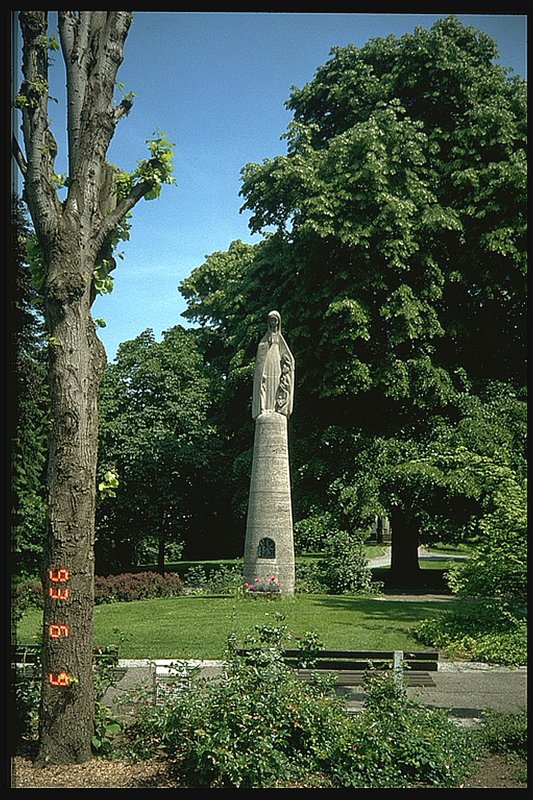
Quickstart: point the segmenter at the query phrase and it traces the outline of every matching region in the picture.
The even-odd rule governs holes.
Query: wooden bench
[[[388,670],[394,672],[395,668],[401,671],[406,686],[418,687],[422,686],[429,687],[436,685],[430,673],[438,671],[438,651],[396,650],[320,650],[308,655],[309,665],[302,668],[302,658],[307,655],[298,649],[284,649],[283,654],[285,662],[293,667],[301,680],[310,681],[315,674],[335,673],[337,687],[353,687],[363,685],[369,670]],[[240,649],[239,653],[244,656],[252,656],[254,649]]]

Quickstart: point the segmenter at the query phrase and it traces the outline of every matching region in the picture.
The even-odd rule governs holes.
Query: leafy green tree
[[[296,403],[291,428],[294,492],[297,520],[331,510],[332,505],[369,523],[377,512],[392,516],[394,565],[399,572],[416,574],[421,517],[456,514],[455,530],[478,514],[478,501],[456,491],[452,503],[443,477],[431,480],[417,464],[431,441],[442,456],[447,447],[443,434],[465,417],[464,397],[480,397],[493,380],[519,393],[525,382],[525,345],[526,105],[525,82],[494,63],[498,51],[492,38],[450,16],[406,36],[371,40],[363,47],[333,48],[331,58],[302,89],[294,89],[286,106],[295,113],[287,132],[287,155],[244,166],[242,192],[252,231],[265,233],[265,239],[238,265],[216,255],[241,282],[222,288],[209,269],[211,258],[181,286],[189,303],[189,318],[218,329],[222,340],[232,346],[232,358],[226,360],[227,385],[243,415],[249,396],[244,392],[264,316],[273,307],[281,311],[297,367]],[[226,303],[233,316],[222,314]]]
[[[294,89],[287,106],[295,114],[287,134],[289,154],[244,167],[242,192],[254,232],[273,226],[291,246],[290,257],[278,280],[278,305],[282,305],[307,366],[304,384],[311,394],[324,397],[345,397],[376,394],[428,408],[449,399],[456,369],[463,366],[470,377],[524,380],[525,348],[526,101],[524,80],[508,77],[504,69],[492,63],[498,52],[491,38],[451,17],[436,22],[429,32],[418,27],[412,35],[372,40],[363,47],[333,48],[332,57],[302,90]]]
[[[98,572],[128,570],[134,565],[153,562],[155,553],[159,571],[164,572],[166,558],[173,553],[179,557],[184,546],[187,558],[203,555],[213,558],[218,553],[228,531],[224,523],[224,497],[220,489],[219,461],[222,443],[210,415],[216,392],[197,345],[194,332],[176,325],[164,333],[161,342],[156,342],[152,330],[145,331],[133,340],[121,344],[114,363],[106,367],[101,388],[101,426],[99,475],[116,470],[119,482],[112,496],[102,496],[98,507],[96,554]]]
[[[39,574],[45,541],[45,478],[48,419],[48,394],[46,382],[46,342],[43,321],[38,309],[39,301],[38,295],[32,283],[26,245],[33,240],[22,201],[15,196],[12,203],[11,254],[13,259],[12,272],[15,277],[14,308],[14,359],[13,367],[14,383],[12,388],[15,405],[12,458],[12,496],[13,506],[12,547],[15,573],[34,575]]]
[[[97,393],[106,358],[90,312],[97,293],[111,290],[115,246],[127,235],[128,215],[140,199],[157,197],[163,184],[172,182],[172,148],[159,134],[149,143],[150,157],[141,161],[131,175],[108,164],[106,154],[118,123],[132,108],[131,94],[114,103],[116,79],[132,17],[129,11],[57,11],[60,43],[48,34],[48,13],[44,11],[20,11],[18,16],[22,37],[22,83],[15,102],[22,116],[22,143],[13,150],[23,177],[23,196],[34,227],[40,267],[40,285],[49,346],[48,370],[51,414],[47,478],[47,550],[43,575],[45,602],[43,626],[42,673],[38,763],[77,763],[90,759],[94,725],[94,699],[92,661],[94,578],[94,531],[98,426]],[[59,149],[48,122],[50,52],[61,48],[66,76],[67,142],[68,146],[67,175],[57,175],[54,164]],[[50,625],[69,633],[58,640],[52,635]],[[50,585],[53,576],[56,580],[69,585]]]

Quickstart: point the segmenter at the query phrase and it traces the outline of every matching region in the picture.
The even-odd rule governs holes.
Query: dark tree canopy
[[[249,401],[250,367],[261,320],[271,307],[281,310],[297,364],[298,403],[291,421],[297,513],[304,516],[329,505],[346,510],[352,526],[397,509],[396,542],[403,541],[414,566],[421,518],[432,510],[450,522],[463,503],[465,525],[481,511],[478,502],[459,491],[456,503],[441,503],[449,491],[440,477],[412,479],[414,466],[430,442],[438,453],[459,446],[441,431],[452,430],[468,416],[465,404],[481,397],[516,396],[516,409],[523,408],[526,359],[525,299],[526,295],[526,83],[492,62],[498,53],[493,39],[450,16],[412,34],[369,41],[364,47],[333,48],[330,59],[302,89],[294,88],[286,106],[295,113],[287,132],[288,154],[243,167],[243,208],[251,211],[251,230],[265,233],[265,239],[236,260],[244,245],[234,242],[227,254],[215,253],[180,286],[188,302],[187,318],[201,323],[200,334],[221,345],[219,366],[227,377],[228,401],[245,416]]]

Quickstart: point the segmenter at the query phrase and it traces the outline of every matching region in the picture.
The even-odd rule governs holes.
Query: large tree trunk
[[[89,286],[82,296],[65,303],[48,296],[48,318],[51,322],[50,364],[49,368],[52,411],[52,424],[49,443],[48,502],[48,549],[43,578],[45,597],[43,641],[43,670],[38,763],[79,763],[91,758],[91,740],[94,730],[94,706],[92,669],[94,582],[94,529],[98,423],[97,394],[105,362],[105,352],[96,334],[90,313]],[[52,263],[50,274],[57,273]]]
[[[391,516],[392,537],[391,550],[391,564],[389,576],[387,582],[392,586],[404,588],[413,588],[419,585],[421,576],[418,557],[419,537],[419,526],[416,518],[399,508],[395,508]]]
[[[48,501],[48,550],[44,568],[43,670],[38,763],[77,763],[90,759],[94,720],[92,616],[94,589],[94,531],[98,429],[97,397],[106,355],[98,339],[90,311],[95,296],[94,271],[98,264],[112,270],[113,239],[119,224],[139,200],[155,188],[154,178],[138,178],[120,198],[115,191],[115,171],[105,159],[117,123],[131,109],[131,99],[126,96],[117,106],[113,100],[117,70],[123,60],[123,46],[131,23],[132,11],[58,11],[58,24],[67,77],[68,186],[66,200],[59,201],[54,164],[58,148],[49,126],[48,93],[47,11],[20,11],[19,17],[23,39],[23,80],[19,97],[26,154],[17,158],[24,177],[24,194],[37,234],[45,277],[45,318],[50,338],[50,361],[49,370],[52,420],[49,444]]]

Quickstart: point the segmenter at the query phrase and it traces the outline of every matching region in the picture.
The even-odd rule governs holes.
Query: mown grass
[[[120,657],[130,659],[153,658],[194,658],[217,659],[222,657],[230,634],[235,633],[240,641],[256,625],[272,625],[285,624],[293,634],[302,635],[307,632],[316,632],[326,647],[353,649],[408,649],[421,647],[410,631],[421,620],[444,611],[452,602],[389,600],[385,598],[301,594],[293,597],[276,599],[218,596],[183,596],[95,606],[94,614],[94,642],[99,645],[116,644],[120,645]],[[32,608],[22,619],[17,629],[17,641],[21,644],[39,640],[43,613]],[[284,616],[283,623],[277,618],[278,613]]]

